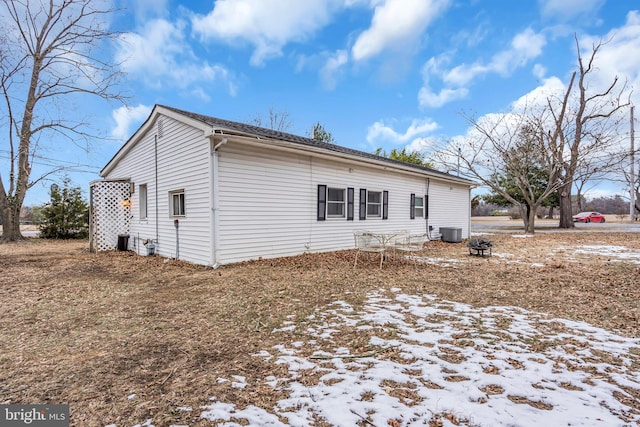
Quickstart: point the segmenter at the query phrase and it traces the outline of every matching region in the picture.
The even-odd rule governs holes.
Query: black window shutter
[[[317,221],[324,221],[326,218],[326,185],[318,185],[317,204]]]
[[[354,217],[354,188],[347,188],[347,220],[349,221],[353,221]]]
[[[424,208],[425,218],[428,218],[429,216],[429,197],[430,196],[426,195],[424,197]]]
[[[366,189],[360,189],[359,194],[359,220],[366,220],[366,211],[367,203],[366,196],[367,192]]]
[[[388,219],[388,191],[383,191],[383,206],[382,219],[384,220]]]
[[[411,193],[410,198],[410,219],[415,219],[415,194],[413,193]]]

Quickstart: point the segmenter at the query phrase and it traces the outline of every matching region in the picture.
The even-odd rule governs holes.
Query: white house
[[[353,232],[357,230],[386,231],[403,229],[416,233],[447,227],[460,228],[464,237],[470,237],[470,191],[474,182],[442,172],[299,136],[156,105],[149,117],[100,172],[102,179],[91,184],[91,250],[115,249],[116,243],[141,254],[155,253],[213,267],[251,259],[290,256],[308,252],[319,252],[354,248]]]

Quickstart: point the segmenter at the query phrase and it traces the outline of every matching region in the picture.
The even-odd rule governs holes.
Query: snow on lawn
[[[201,418],[226,426],[238,426],[240,421],[263,426],[309,426],[322,419],[335,426],[369,425],[384,426],[442,425],[499,426],[624,426],[640,423],[640,339],[625,338],[584,323],[558,319],[512,307],[479,308],[426,296],[404,295],[397,288],[390,295],[372,294],[363,308],[357,311],[343,301],[336,302],[321,313],[310,317],[296,326],[299,341],[266,349],[254,355],[268,363],[284,364],[289,374],[283,378],[267,377],[262,380],[271,387],[288,392],[288,397],[268,410],[249,405],[243,408],[211,398],[212,404],[202,408]],[[369,336],[370,351],[354,355],[344,346],[345,333],[353,340],[359,333]],[[229,380],[238,382],[238,376]]]
[[[628,248],[623,246],[603,245],[584,245],[574,248],[574,252],[577,254],[610,257],[614,261],[620,262],[623,261],[635,264],[640,264],[640,252],[636,251],[632,251]]]

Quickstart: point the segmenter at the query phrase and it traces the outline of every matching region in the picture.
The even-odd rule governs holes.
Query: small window
[[[170,201],[170,216],[185,216],[185,197],[184,190],[176,190],[178,191],[173,191],[169,193],[170,198],[169,203]]]
[[[368,191],[367,194],[367,217],[376,217],[378,218],[382,216],[382,192]]]
[[[329,187],[327,195],[327,218],[345,218],[345,189],[333,188]]]
[[[139,208],[140,210],[139,215],[141,220],[146,220],[147,218],[148,213],[147,204],[147,184],[140,184],[139,187]]]
[[[415,199],[415,209],[414,213],[416,218],[423,218],[424,216],[424,201],[423,197],[416,196]]]

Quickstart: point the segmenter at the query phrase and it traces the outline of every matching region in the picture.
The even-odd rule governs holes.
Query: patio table
[[[386,252],[390,249],[395,249],[395,242],[399,239],[406,239],[409,235],[408,231],[400,231],[379,232],[361,231],[354,232],[355,243],[358,250],[354,264],[354,268],[357,264],[358,253],[361,251],[368,252],[380,253],[381,258],[380,263],[380,268],[382,268],[383,261],[386,259]]]

